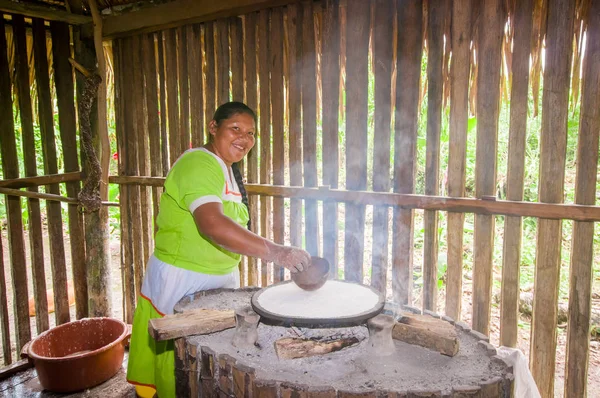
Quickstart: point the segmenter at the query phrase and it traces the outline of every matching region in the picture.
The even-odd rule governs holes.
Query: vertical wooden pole
[[[444,49],[443,45],[444,25],[447,9],[447,2],[429,2],[427,38],[428,42],[428,60],[427,65],[428,91],[426,150],[425,195],[439,195],[439,164],[442,115],[443,87],[443,78],[442,74]],[[437,271],[438,249],[438,215],[437,211],[424,210],[424,231],[423,280],[423,308],[428,310],[437,311]]]
[[[179,90],[180,108],[179,120],[180,124],[180,152],[182,153],[189,149],[191,141],[190,134],[190,96],[189,81],[188,58],[190,54],[190,50],[188,46],[186,28],[180,26],[177,30],[177,38],[178,46],[177,50],[178,79]]]
[[[375,130],[373,162],[373,191],[389,192],[391,183],[390,178],[391,93],[391,84],[393,64],[393,29],[395,13],[395,8],[393,3],[387,0],[377,0],[375,4],[375,17],[373,39],[373,59],[378,60],[374,64],[375,86],[375,105],[374,124]],[[372,276],[371,285],[385,294],[387,283],[388,253],[388,220],[389,206],[375,206],[373,210]]]
[[[317,103],[316,70],[316,51],[315,42],[313,2],[302,2],[303,18],[302,59],[301,87],[302,93],[302,144],[304,187],[317,187],[317,178],[316,127],[317,119],[316,107]],[[319,256],[319,226],[316,201],[306,199],[305,204],[305,237],[306,249],[311,255]]]
[[[230,29],[231,63],[232,87],[232,101],[240,101],[240,102],[244,100],[244,84],[243,67],[244,55],[243,51],[244,47],[242,18],[236,17],[232,17],[229,22]]]
[[[412,0],[407,2],[405,6],[398,6],[398,35],[395,122],[394,153],[394,193],[414,193],[414,180],[416,157],[418,110],[423,39],[423,5],[422,0]],[[393,265],[392,272],[394,301],[400,304],[412,304],[413,210],[394,208],[393,217],[393,230],[392,247]]]
[[[217,78],[217,107],[229,101],[230,82],[229,77],[230,65],[229,42],[229,19],[221,19],[216,22],[216,35],[217,39],[216,44]]]
[[[33,125],[33,115],[30,92],[30,75],[28,67],[28,59],[26,41],[26,29],[23,15],[13,15],[13,38],[15,45],[15,64],[17,76],[16,85],[21,125],[25,172],[26,176],[37,176],[37,171],[34,130]],[[30,248],[36,317],[36,327],[38,334],[49,329],[48,308],[45,273],[40,203],[38,199],[30,198],[28,202]],[[38,187],[32,187],[27,190],[38,192]],[[10,343],[8,348],[10,353]]]
[[[5,196],[8,224],[8,235],[13,287],[13,300],[14,306],[17,352],[21,350],[22,346],[31,339],[31,335],[28,310],[28,297],[25,252],[21,213],[21,207],[20,198]],[[0,136],[3,177],[7,179],[19,177],[19,171],[12,108],[11,83],[7,55],[7,45],[5,33],[4,19],[0,17]],[[6,342],[10,351],[9,330],[5,328],[8,318],[3,316],[2,322],[3,328],[3,343]],[[10,355],[5,357],[5,361],[10,363],[11,359]],[[0,276],[4,277],[4,267]],[[2,283],[3,290],[6,284]],[[1,297],[5,297],[5,291]]]
[[[268,10],[263,10],[259,12],[258,25],[258,31],[259,49],[258,56],[260,107],[259,111],[260,121],[259,135],[260,147],[260,184],[270,184],[272,168],[271,163],[271,146],[270,98],[269,75],[269,20],[270,15]],[[260,228],[261,234],[265,239],[270,239],[272,234],[271,225],[271,197],[260,196]],[[269,280],[268,267],[265,262],[261,262],[261,279],[263,287],[268,285]]]
[[[512,60],[512,79],[508,160],[507,185],[507,199],[518,201],[523,200],[524,180],[524,175],[528,101],[529,73],[529,62],[531,46],[531,40],[533,1],[529,0],[516,2],[514,28],[514,46]],[[521,217],[506,216],[504,228],[500,328],[500,345],[515,347],[518,339],[518,305],[520,293],[519,279],[522,227]]]
[[[149,150],[149,146],[147,116],[145,112],[145,102],[144,67],[138,68],[133,70],[135,121],[134,125],[135,129],[138,169],[138,175],[149,175],[150,171],[150,160],[148,156]],[[140,222],[136,224],[142,227],[140,229],[143,254],[141,261],[144,268],[146,262],[149,258],[153,248],[150,216],[151,212],[151,205],[149,199],[149,187],[145,186],[139,186],[140,208]],[[146,35],[137,35],[133,37],[133,52],[132,56],[134,65],[143,65],[143,43]]]
[[[302,171],[302,156],[301,81],[302,59],[302,14],[299,3],[288,5],[287,14],[288,32],[289,76],[288,93],[289,115],[288,119],[289,125],[288,148],[289,146],[289,165],[290,185],[295,186],[302,186],[303,182]],[[302,245],[302,199],[290,199],[290,241],[291,245],[299,247]]]
[[[167,175],[170,165],[167,126],[167,122],[166,91],[165,68],[166,66],[165,61],[164,50],[165,32],[157,32],[158,72],[159,77],[160,113],[160,128],[162,164],[163,176]]]
[[[123,319],[128,323],[132,324],[135,305],[135,285],[133,277],[133,258],[131,232],[131,224],[129,214],[129,206],[128,199],[129,187],[125,185],[119,185],[119,192],[121,235],[121,267],[123,302]],[[117,39],[113,41],[113,68],[115,79],[114,83],[115,103],[115,122],[118,153],[118,161],[119,175],[127,175],[127,155],[125,135],[125,92],[123,60],[123,53],[124,39]]]
[[[181,147],[179,119],[179,104],[177,64],[177,43],[176,39],[177,35],[176,29],[170,29],[165,32],[165,63],[167,72],[166,75],[166,90],[167,112],[169,143],[169,149],[170,165],[172,166],[181,153]]]
[[[154,41],[154,34],[152,33],[142,36],[142,58],[145,88],[147,134],[149,139],[149,165],[151,176],[160,176],[162,164],[161,158],[160,141],[159,109],[158,104],[158,90],[156,64],[156,57]],[[156,218],[159,210],[160,192],[161,190],[157,187],[152,187],[152,194],[154,229],[156,232]]]
[[[567,337],[567,352],[565,372],[565,397],[581,395],[586,397],[589,359],[591,302],[591,288],[593,277],[594,222],[575,222],[573,227],[570,275],[569,300],[569,317]],[[578,144],[575,204],[595,205],[598,159],[598,151],[600,127],[600,2],[592,2],[589,13],[586,54],[584,61],[583,87],[581,100],[580,129]]]
[[[51,22],[53,64],[55,73],[56,93],[58,104],[60,133],[63,152],[65,172],[79,171],[78,151],[76,137],[77,130],[75,112],[73,72],[68,60],[71,55],[69,26],[63,23]],[[88,316],[88,306],[87,275],[85,259],[85,247],[83,227],[80,213],[76,204],[68,205],[70,239],[71,243],[71,257],[75,295],[76,311],[76,318],[80,319]],[[66,183],[68,197],[77,197],[80,190],[79,182]]]
[[[257,14],[253,13],[245,16],[244,31],[244,67],[246,87],[245,90],[245,103],[256,112],[258,104],[257,93],[257,66],[256,62],[257,58],[256,49],[256,28]],[[256,144],[247,156],[247,179],[249,183],[258,182],[258,155],[259,149]],[[258,228],[260,224],[258,213],[258,197],[252,194],[249,198],[251,225],[252,232],[258,233]],[[258,286],[257,263],[256,258],[248,257],[248,279],[247,284],[250,286]]]
[[[323,184],[328,185],[334,189],[338,188],[339,171],[340,167],[339,160],[339,120],[340,76],[340,12],[338,0],[326,0],[324,4],[322,47],[322,101],[323,105],[322,126],[323,130],[322,136],[323,160]],[[330,277],[338,278],[338,202],[323,202],[323,257],[329,261],[330,267]]]
[[[348,0],[347,4],[346,71],[346,96],[353,99],[346,104],[346,189],[351,190],[365,190],[367,183],[367,143],[368,95],[368,52],[370,17],[370,3],[359,0]],[[365,205],[345,204],[345,246],[344,250],[345,280],[363,283],[364,233]]]
[[[2,335],[3,361],[4,365],[8,365],[12,363],[12,349],[10,331],[9,313],[8,312],[7,296],[6,281],[4,269],[4,257],[2,241],[0,239],[0,323]],[[47,321],[47,314],[46,319]]]
[[[499,89],[500,81],[501,50],[504,24],[506,20],[502,1],[495,0],[483,3],[479,18],[480,22],[478,29],[478,76],[477,113],[478,117],[476,159],[476,196],[480,198],[486,195],[495,195],[496,177],[497,139],[500,93]],[[489,334],[489,325],[491,305],[492,271],[493,238],[495,221],[494,216],[476,214],[475,219],[473,285],[473,329],[485,334]]]
[[[205,124],[211,121],[214,115],[216,108],[215,104],[216,102],[216,78],[215,49],[214,28],[215,24],[212,22],[208,22],[204,24],[204,33],[205,55],[206,64],[205,77],[206,78],[205,85],[205,98],[206,102],[205,107]],[[206,140],[208,141],[209,134],[207,128],[206,133]]]
[[[285,142],[284,129],[283,54],[284,50],[283,41],[283,10],[280,8],[274,8],[272,12],[271,39],[270,64],[271,72],[270,86],[271,90],[272,121],[273,133],[273,185],[284,185]],[[276,243],[283,244],[284,240],[285,225],[284,202],[283,198],[273,198],[273,238]],[[274,282],[278,282],[284,280],[284,268],[275,266],[274,273]]]
[[[44,170],[46,174],[58,174],[58,167],[54,131],[53,109],[48,71],[49,71],[47,56],[46,35],[44,21],[36,18],[33,22],[33,45],[35,61],[35,70],[39,109],[40,129],[42,137],[42,145],[44,156]],[[46,207],[47,211],[53,281],[56,325],[69,322],[70,318],[67,291],[67,281],[62,222],[61,205],[57,202],[47,202]],[[47,187],[47,192],[59,195],[60,191],[58,184],[54,184]]]
[[[452,3],[452,47],[451,82],[449,146],[448,175],[448,196],[453,197],[460,197],[465,195],[466,165],[466,148],[468,117],[468,93],[469,85],[472,0]],[[447,315],[456,320],[460,320],[462,296],[463,243],[464,213],[448,212],[447,241],[448,250],[447,261],[447,281],[445,311]]]
[[[548,28],[546,34],[546,51],[548,55],[544,73],[544,83],[542,103],[542,125],[540,145],[539,201],[549,203],[559,203],[563,202],[567,135],[568,105],[574,12],[574,5],[573,1],[557,0],[549,0],[548,5]],[[536,255],[535,289],[531,338],[530,368],[540,391],[541,396],[545,398],[554,396],[554,373],[555,369],[558,290],[560,275],[560,268],[562,233],[562,221],[556,220],[540,219],[538,223]]]
[[[191,138],[193,147],[198,147],[202,145],[204,140],[204,109],[203,90],[204,90],[202,69],[203,61],[201,42],[201,25],[195,24],[186,26],[187,41],[189,52],[187,58],[189,75],[190,93]]]

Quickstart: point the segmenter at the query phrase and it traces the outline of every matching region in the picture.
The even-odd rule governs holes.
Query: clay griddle
[[[315,328],[349,327],[363,324],[369,319],[379,314],[383,310],[385,302],[385,298],[380,292],[369,286],[345,281],[330,281],[335,283],[352,284],[350,285],[358,286],[363,289],[367,289],[377,295],[378,299],[375,305],[368,309],[361,312],[324,318],[320,317],[287,316],[273,312],[263,307],[259,302],[259,297],[270,289],[274,289],[285,284],[294,283],[291,281],[286,281],[266,287],[260,290],[253,295],[251,300],[251,304],[255,312],[261,315],[261,322],[266,324],[280,326],[297,326]]]

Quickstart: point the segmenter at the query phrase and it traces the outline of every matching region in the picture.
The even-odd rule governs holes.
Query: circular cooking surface
[[[351,326],[360,324],[383,311],[384,301],[383,295],[371,287],[346,281],[328,280],[319,290],[307,291],[300,288],[291,281],[282,282],[262,289],[252,296],[251,302],[253,309],[268,323],[288,326],[293,325],[311,327]]]

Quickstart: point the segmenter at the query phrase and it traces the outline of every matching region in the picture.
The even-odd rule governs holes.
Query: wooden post
[[[88,316],[110,316],[112,311],[110,264],[110,255],[108,225],[108,210],[105,206],[98,210],[85,214],[86,261],[88,294]],[[100,97],[96,97],[89,118],[93,145],[99,160],[110,156],[109,149],[103,147],[101,134],[106,134],[106,111],[99,108],[105,107],[106,101],[104,96],[104,102],[100,103]],[[104,62],[96,59],[96,53],[94,49],[95,43],[83,29],[74,34],[75,44],[75,57],[78,63],[89,70],[96,70],[96,62]],[[76,76],[78,107],[81,103],[85,79],[79,72]],[[100,186],[100,196],[104,191],[102,180]],[[96,26],[94,34],[99,34]],[[104,81],[105,75],[100,75]],[[88,168],[84,166],[84,172]],[[104,162],[100,161],[101,167]],[[105,183],[107,190],[107,179]],[[99,87],[99,92],[103,89]]]
[[[190,104],[191,126],[191,138],[193,147],[198,147],[202,145],[204,141],[204,131],[205,127],[203,91],[204,91],[202,67],[203,65],[203,57],[201,43],[201,25],[195,24],[186,26],[187,40],[189,51],[187,58],[188,68],[190,72],[189,82],[190,88]]]
[[[447,2],[433,2],[429,4],[428,19],[428,60],[427,65],[428,87],[428,97],[426,149],[425,195],[439,195],[439,164],[441,125],[442,121],[443,79],[442,73],[444,48],[443,43],[444,25],[447,9]],[[424,211],[424,232],[423,279],[423,309],[437,311],[437,271],[438,249],[438,213],[434,211]]]
[[[478,70],[477,83],[478,87],[477,104],[478,125],[477,129],[476,168],[476,195],[479,199],[487,195],[495,195],[496,177],[496,154],[499,108],[499,97],[501,53],[503,32],[505,21],[502,0],[493,0],[485,3],[480,11],[478,33]],[[473,329],[485,334],[489,334],[489,325],[491,306],[493,240],[495,217],[487,215],[475,215],[475,222],[473,284]]]
[[[284,175],[285,155],[284,117],[283,66],[284,46],[282,33],[284,30],[283,11],[280,7],[272,9],[271,24],[271,50],[269,54],[270,60],[271,76],[270,80],[273,136],[273,154],[272,158],[273,182],[274,185],[285,185]],[[284,198],[273,198],[273,238],[276,243],[284,244],[285,234],[285,219]],[[274,282],[278,282],[284,280],[284,268],[275,266],[273,277]]]
[[[351,190],[365,190],[367,183],[367,153],[368,85],[368,52],[370,16],[370,3],[359,0],[347,0],[347,19],[346,26],[350,27],[346,33],[346,82],[347,98],[353,98],[346,104],[346,189]],[[351,281],[362,283],[363,277],[365,206],[350,204],[345,204],[345,246],[344,251],[345,279]]]
[[[164,46],[165,36],[163,32],[157,32],[157,39],[158,63],[160,106],[160,127],[161,145],[162,165],[163,175],[166,176],[170,168],[168,136],[167,127],[167,118],[168,120],[166,101],[166,83],[165,72],[166,64],[164,50]]]
[[[216,41],[215,45],[216,51],[217,79],[217,107],[229,101],[230,81],[229,77],[230,65],[229,42],[229,20],[225,18],[216,21],[215,25],[216,29]]]
[[[563,202],[567,135],[568,105],[572,46],[573,37],[572,33],[575,10],[573,1],[551,0],[548,4],[548,28],[546,34],[546,54],[551,54],[547,59],[544,71],[544,83],[542,103],[542,126],[540,143],[539,201],[549,203],[559,203]],[[531,335],[530,369],[543,398],[554,397],[554,375],[556,363],[556,338],[558,289],[560,277],[562,230],[562,220],[539,219],[538,224],[536,251],[535,292],[533,306],[533,317]]]
[[[240,102],[244,100],[244,77],[243,73],[244,51],[243,25],[241,17],[232,17],[229,22],[230,32],[229,32],[231,44],[231,58],[232,92],[232,101],[240,101]]]
[[[317,76],[316,64],[315,29],[313,6],[313,1],[302,2],[303,21],[301,89],[302,93],[302,151],[304,186],[309,187],[317,186],[317,94],[316,80]],[[319,243],[320,239],[317,202],[313,200],[305,200],[305,239],[306,249],[312,256],[319,256]]]
[[[416,160],[418,106],[420,83],[423,36],[422,22],[423,8],[422,0],[411,0],[403,7],[398,7],[398,32],[395,122],[394,151],[394,181],[393,190],[397,193],[413,194],[415,184],[414,179]],[[393,257],[392,284],[394,301],[399,304],[412,304],[413,210],[394,207],[393,219],[392,256]]]
[[[469,85],[472,0],[452,3],[452,45],[451,84],[449,146],[448,175],[448,195],[452,197],[460,197],[465,195],[466,165],[466,149],[468,114],[468,93]],[[460,320],[462,296],[463,242],[464,213],[458,213],[448,212],[447,241],[447,279],[445,313],[454,319]]]
[[[179,114],[179,119],[180,153],[184,152],[190,148],[191,141],[190,134],[190,97],[189,78],[188,59],[190,52],[187,41],[187,36],[185,27],[179,27],[177,30],[177,41],[178,45],[177,50],[178,81],[180,105]]]
[[[248,398],[252,397],[253,390],[254,386],[255,372],[254,368],[238,363],[233,366],[232,374],[233,380],[233,393],[235,397],[240,398]]]
[[[208,22],[204,24],[204,39],[206,67],[205,78],[206,79],[205,84],[205,123],[208,124],[213,118],[216,108],[215,104],[216,102],[216,80],[215,41],[214,28],[215,24],[212,22]],[[206,131],[206,141],[208,142],[209,137],[208,128]]]
[[[42,144],[44,155],[44,170],[46,174],[58,174],[58,167],[53,122],[53,107],[50,89],[49,70],[47,57],[46,36],[44,21],[40,19],[33,19],[33,46],[35,61],[35,70],[39,110],[40,129],[42,137]],[[48,232],[50,240],[50,246],[54,294],[56,325],[62,324],[70,321],[67,291],[67,280],[61,208],[60,203],[49,201],[46,205],[48,221]],[[47,193],[59,195],[60,191],[57,183],[47,187]]]
[[[565,397],[581,395],[586,396],[589,358],[589,335],[591,308],[591,294],[594,236],[594,223],[575,222],[573,228],[571,257],[569,299],[569,317],[567,339],[567,352],[565,372]],[[594,204],[596,192],[596,172],[598,164],[598,148],[600,128],[600,2],[593,2],[590,10],[587,34],[587,43],[584,67],[582,99],[580,119],[580,131],[578,143],[576,187],[575,202],[579,204]]]
[[[323,184],[334,188],[338,188],[339,170],[339,114],[340,80],[340,7],[338,0],[325,0],[324,5],[322,47],[322,101],[323,105],[322,124],[322,144],[323,152],[327,156],[322,156]],[[330,265],[330,278],[338,278],[338,203],[325,201],[323,205],[323,251],[322,256],[328,260]]]
[[[246,88],[245,91],[245,101],[248,106],[256,112],[258,103],[257,96],[257,75],[256,30],[256,13],[245,15],[244,32],[244,61]],[[259,149],[256,145],[249,153],[247,159],[247,180],[250,184],[258,182],[258,155]],[[258,211],[258,197],[254,195],[249,195],[249,201],[251,224],[251,231],[257,233],[260,225]],[[248,277],[247,282],[248,286],[258,286],[257,263],[256,258],[248,257]]]
[[[28,297],[25,252],[21,213],[21,205],[20,198],[5,196],[8,222],[8,233],[12,280],[13,284],[13,301],[16,318],[15,325],[16,333],[17,353],[21,350],[22,346],[31,339],[31,335],[28,311]],[[4,19],[0,17],[0,137],[2,144],[0,148],[3,174],[4,178],[18,178],[19,172],[12,108],[11,83],[7,55],[7,45],[6,41]],[[3,315],[2,324],[3,340],[7,345],[10,354],[10,339],[7,314],[2,311]],[[1,280],[3,292],[3,310],[6,306],[5,298],[6,296],[5,281]],[[11,363],[11,354],[5,357],[5,362]],[[0,277],[4,279],[4,271],[2,270]]]
[[[16,85],[21,123],[25,173],[28,177],[37,175],[37,170],[33,121],[33,114],[30,93],[30,83],[26,42],[26,30],[23,15],[13,15],[13,38],[15,46],[15,65],[17,76]],[[38,334],[49,328],[48,309],[45,274],[40,203],[38,199],[28,199],[30,251],[35,302],[36,326]],[[31,187],[30,192],[38,192],[38,187]],[[10,342],[8,348],[10,354]]]
[[[514,50],[512,58],[512,78],[508,162],[507,183],[507,200],[523,200],[528,99],[529,75],[529,63],[531,43],[533,1],[529,0],[516,2],[514,27]],[[503,245],[502,285],[501,301],[500,344],[506,346],[515,347],[518,339],[518,304],[520,292],[519,283],[519,274],[522,230],[522,218],[509,216],[505,218]]]
[[[287,9],[288,37],[288,97],[289,111],[288,115],[289,129],[288,143],[289,151],[289,164],[290,186],[303,186],[302,167],[302,152],[301,91],[302,49],[302,31],[303,27],[302,20],[303,14],[298,3],[289,5]],[[300,247],[302,243],[302,199],[290,199],[290,243],[294,246]]]
[[[374,64],[375,86],[375,103],[374,128],[375,132],[373,162],[373,191],[390,192],[390,148],[391,122],[391,84],[393,64],[393,29],[395,14],[394,4],[386,0],[378,0],[375,4],[375,20],[373,30],[374,41],[373,58],[377,60]],[[388,253],[388,218],[389,208],[385,206],[373,208],[372,274],[371,285],[385,294],[387,283]]]
[[[6,281],[4,269],[4,257],[2,241],[0,239],[0,323],[2,335],[3,361],[4,365],[10,365],[12,362],[12,349],[10,331],[10,326],[7,299],[7,294]]]
[[[179,117],[178,85],[177,64],[177,34],[176,29],[170,29],[165,32],[165,65],[168,72],[166,75],[166,94],[169,146],[170,167],[175,162],[181,153]]]
[[[259,13],[258,24],[258,32],[259,48],[258,57],[259,67],[260,97],[259,121],[260,125],[259,130],[260,152],[260,184],[271,184],[271,177],[272,169],[271,158],[271,146],[270,97],[269,76],[269,10],[263,10]],[[260,199],[260,231],[262,236],[267,239],[271,239],[271,198],[262,196]],[[261,261],[261,282],[263,287],[267,286],[269,282],[268,266],[266,262]]]

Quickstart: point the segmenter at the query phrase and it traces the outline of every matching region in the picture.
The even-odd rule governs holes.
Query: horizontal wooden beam
[[[21,188],[38,186],[75,181],[80,181],[82,178],[82,173],[77,171],[78,172],[71,172],[60,174],[56,174],[41,176],[27,177],[12,179],[0,180],[0,187],[11,188]]]
[[[407,209],[415,209],[434,210],[494,215],[504,215],[553,219],[569,219],[579,221],[600,221],[600,206],[595,206],[496,200],[492,199],[454,198],[435,196],[359,191],[350,191],[334,189],[327,187],[312,188],[264,185],[260,184],[245,184],[246,192],[251,195],[271,196],[288,198],[311,199],[333,202],[341,202],[367,205],[394,206]],[[149,186],[163,186],[165,177],[147,177],[113,176],[109,178],[109,183],[124,184],[133,184]]]
[[[0,194],[11,196],[25,197],[29,198],[46,200],[69,203],[70,204],[78,204],[81,202],[75,198],[66,197],[59,195],[28,191],[22,191],[18,189],[6,188],[0,187]],[[104,201],[100,203],[104,206],[119,206],[119,202],[108,202]]]
[[[71,25],[80,25],[87,24],[92,22],[92,18],[88,16],[74,14],[67,11],[48,6],[44,6],[37,4],[20,2],[16,2],[9,0],[0,0],[0,12],[12,14],[17,14],[33,18],[40,18],[49,21],[58,21],[67,23]]]
[[[211,0],[176,0],[166,3],[147,7],[117,15],[105,16],[103,20],[103,39],[107,39],[157,31],[193,23],[205,22],[222,18],[241,15],[267,8],[281,6],[300,1],[298,0],[223,0],[219,1]]]

